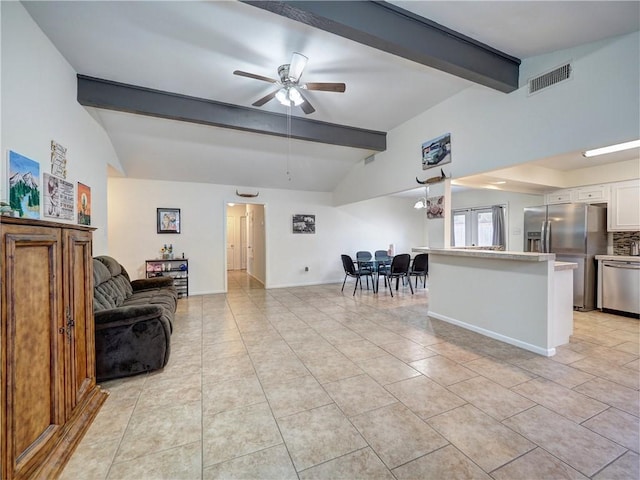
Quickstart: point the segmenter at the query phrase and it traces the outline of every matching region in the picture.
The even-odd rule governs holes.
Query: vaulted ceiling
[[[79,75],[79,100],[106,129],[127,177],[318,191],[331,191],[355,163],[384,148],[385,133],[475,83],[506,92],[517,86],[517,60],[639,30],[639,2],[418,1],[372,2],[261,2],[217,1],[211,2],[29,1],[22,4]],[[232,74],[236,70],[276,79],[278,66],[289,62],[293,51],[309,57],[302,82],[345,82],[346,92],[304,91],[316,111],[306,116],[298,106],[289,110],[274,99],[257,109],[250,104],[274,90],[274,84]],[[416,42],[415,35],[431,35],[431,42]],[[486,54],[481,62],[468,61]]]

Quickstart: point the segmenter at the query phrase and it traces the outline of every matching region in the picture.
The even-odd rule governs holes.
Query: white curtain
[[[506,247],[505,235],[504,220],[504,211],[503,207],[495,204],[492,208],[492,220],[493,228],[492,245],[500,245],[504,250]]]

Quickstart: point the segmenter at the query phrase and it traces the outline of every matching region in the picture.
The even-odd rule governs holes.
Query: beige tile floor
[[[391,298],[388,292],[340,292],[340,285],[263,290],[242,273],[230,274],[228,295],[194,296],[180,300],[175,321],[170,364],[162,371],[103,384],[111,394],[62,474],[63,479],[319,479],[423,479],[639,479],[639,321],[598,312],[576,313],[573,338],[553,358],[545,358],[428,317],[428,292],[420,287],[412,297],[408,289]]]

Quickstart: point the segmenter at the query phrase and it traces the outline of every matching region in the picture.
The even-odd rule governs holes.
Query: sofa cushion
[[[159,290],[158,291],[146,290],[147,291],[138,292],[128,298],[123,302],[123,306],[140,305],[158,305],[166,309],[171,314],[175,313],[176,305],[175,297],[167,292]]]

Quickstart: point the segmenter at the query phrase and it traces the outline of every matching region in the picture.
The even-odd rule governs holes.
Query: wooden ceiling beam
[[[386,150],[386,133],[291,116],[290,133],[287,127],[287,115],[269,112],[220,102],[101,79],[78,74],[77,100],[81,105],[142,115],[245,131],[268,135],[293,138],[308,141],[371,150],[378,152]]]
[[[520,58],[516,58],[439,24],[389,3],[378,1],[328,1],[320,0],[288,1],[240,0],[245,3],[372,47],[506,93],[512,92],[518,88]]]

